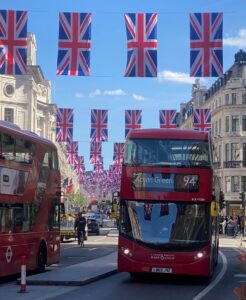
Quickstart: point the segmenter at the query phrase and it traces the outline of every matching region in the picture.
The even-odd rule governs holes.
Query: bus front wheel
[[[46,249],[44,245],[40,245],[40,249],[39,247],[37,262],[38,260],[38,272],[43,272],[45,271],[46,259]]]

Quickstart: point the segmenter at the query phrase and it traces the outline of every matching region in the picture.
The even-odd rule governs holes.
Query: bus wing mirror
[[[211,212],[210,212],[212,217],[218,217],[219,214],[218,209],[218,204],[214,201],[212,201],[211,204]]]

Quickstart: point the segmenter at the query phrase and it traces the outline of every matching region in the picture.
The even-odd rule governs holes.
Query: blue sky
[[[79,155],[84,155],[87,171],[93,168],[89,163],[90,114],[92,109],[108,109],[108,125],[109,141],[103,143],[104,168],[107,169],[113,158],[113,142],[124,142],[124,114],[126,109],[142,109],[142,128],[159,128],[159,109],[179,109],[180,103],[190,100],[193,78],[189,78],[189,12],[223,12],[224,60],[224,72],[233,64],[235,53],[240,49],[246,50],[246,0],[174,0],[170,1],[160,0],[60,0],[45,0],[41,1],[27,0],[1,0],[0,9],[28,10],[28,32],[35,34],[37,42],[37,63],[42,68],[45,78],[51,81],[52,87],[52,97],[51,102],[65,108],[74,108],[74,140],[79,141]],[[58,35],[59,25],[58,16],[59,12],[92,12],[92,20],[91,77],[60,76],[56,75]],[[124,18],[124,13],[139,13],[142,12],[158,12],[157,36],[158,40],[158,78],[127,78],[123,76],[125,70],[127,54],[126,33]],[[217,78],[208,78],[201,82],[209,87]]]

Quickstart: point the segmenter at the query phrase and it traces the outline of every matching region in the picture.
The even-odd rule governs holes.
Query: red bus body
[[[6,124],[3,120],[0,124],[0,174],[1,178],[0,191],[0,277],[9,275],[19,273],[21,269],[21,257],[26,255],[26,264],[27,270],[37,269],[43,271],[46,265],[48,265],[59,262],[60,256],[60,240],[59,217],[60,195],[60,176],[56,146],[51,142],[33,133],[22,130],[16,126]]]
[[[147,226],[149,231],[153,229],[152,233],[148,234],[149,240],[155,241],[154,236],[159,229],[158,225],[155,229],[148,225],[148,222],[152,222],[150,216],[141,216],[142,210],[136,206],[144,205],[144,215],[145,213],[145,205],[150,208],[151,213],[154,213],[155,204],[162,209],[166,207],[170,211],[163,212],[156,216],[156,224],[162,216],[164,220],[168,215],[175,205],[196,205],[203,204],[207,206],[207,211],[210,211],[211,202],[215,199],[213,195],[213,173],[212,168],[159,166],[149,166],[138,164],[131,166],[126,165],[124,160],[122,168],[121,186],[120,195],[120,223],[125,223],[127,218],[124,217],[125,212],[123,204],[128,207],[130,211],[128,218],[132,221],[128,223],[132,228],[136,227],[135,233],[140,239],[132,237],[131,228],[128,235],[120,226],[118,249],[118,272],[130,272],[132,276],[137,273],[165,273],[195,275],[208,277],[212,275],[214,267],[217,263],[218,255],[218,223],[217,218],[213,218],[209,215],[207,242],[195,243],[190,248],[185,245],[179,248],[178,240],[173,244],[169,241],[170,247],[165,245],[161,246],[161,242],[151,244],[145,243],[143,236],[145,228],[138,224],[142,223]],[[194,173],[199,179],[199,188],[195,191],[174,191],[174,190],[160,191],[154,190],[154,183],[149,190],[133,187],[134,183],[133,177],[140,173],[143,179],[144,175],[146,183],[155,174],[164,174],[173,178],[172,176],[190,176]],[[141,130],[131,130],[127,137],[127,141],[133,140],[136,141],[140,139],[143,143],[147,140],[182,141],[186,142],[187,140],[208,142],[209,138],[208,133],[176,129],[167,130],[163,129],[145,129]],[[179,221],[175,220],[172,222],[179,222],[175,228],[177,236],[182,236],[179,230],[183,231],[188,218],[181,220],[182,216]],[[164,233],[171,229],[166,225]],[[137,214],[137,218],[130,217],[135,213]],[[187,229],[193,225],[188,223]],[[135,208],[130,210],[131,204]]]

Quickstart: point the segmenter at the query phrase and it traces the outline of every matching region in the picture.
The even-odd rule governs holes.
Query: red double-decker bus
[[[60,204],[60,174],[58,164],[58,159],[56,146],[48,140],[40,137],[34,133],[22,130],[16,125],[2,121],[0,121],[0,277],[12,274],[19,273],[21,269],[21,257],[26,255],[26,264],[27,270],[36,269],[40,271],[44,270],[46,265],[59,262],[60,252],[59,210]]]
[[[118,272],[129,272],[133,276],[143,273],[161,273],[198,275],[210,278],[218,261],[218,237],[217,202],[220,192],[219,182],[213,174],[209,133],[178,129],[144,129],[130,131],[126,139],[121,181],[120,198],[120,219],[118,251]]]

